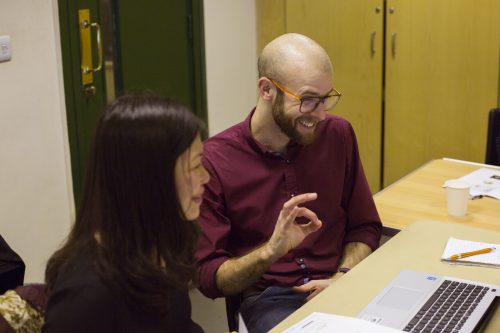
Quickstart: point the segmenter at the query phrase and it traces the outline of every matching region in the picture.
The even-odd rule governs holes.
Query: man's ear
[[[258,79],[258,89],[260,97],[265,100],[272,100],[275,93],[275,87],[273,83],[267,78],[266,77],[262,77]]]

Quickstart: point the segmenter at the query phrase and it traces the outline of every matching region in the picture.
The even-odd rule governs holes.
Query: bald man
[[[257,104],[244,121],[207,140],[204,147],[204,165],[211,177],[205,189],[199,222],[203,231],[198,244],[197,258],[199,267],[200,289],[206,296],[213,298],[239,294],[242,300],[240,311],[251,333],[266,332],[341,276],[371,253],[379,243],[381,224],[363,170],[353,129],[347,120],[326,113],[339,102],[340,94],[334,87],[332,65],[326,51],[310,38],[297,34],[285,34],[270,42],[263,50],[258,61],[259,78],[257,82],[259,96]]]

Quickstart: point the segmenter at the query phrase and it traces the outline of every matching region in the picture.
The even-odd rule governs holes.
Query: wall
[[[68,139],[67,138],[59,39],[59,30],[56,0],[20,0],[16,1],[0,0],[0,35],[10,35],[13,53],[11,61],[0,63],[0,233],[10,245],[24,260],[27,266],[25,278],[26,282],[43,281],[43,277],[46,260],[67,234],[73,214],[71,181],[69,175]]]
[[[255,8],[255,0],[204,0],[205,39],[207,94],[209,133],[213,135],[244,119],[256,103],[257,93],[256,83],[257,71]]]

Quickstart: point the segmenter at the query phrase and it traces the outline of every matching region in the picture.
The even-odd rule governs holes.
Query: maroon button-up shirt
[[[205,141],[203,162],[211,177],[206,185],[199,222],[203,232],[199,239],[197,254],[201,290],[206,296],[214,298],[223,296],[216,286],[216,272],[222,263],[232,257],[245,255],[268,240],[272,234],[282,205],[293,196],[302,193],[315,192],[319,195],[317,199],[304,205],[316,213],[323,225],[317,232],[306,237],[302,243],[272,265],[255,285],[262,289],[272,285],[289,286],[300,285],[312,279],[330,278],[335,272],[341,258],[344,244],[350,242],[363,242],[375,250],[380,237],[381,223],[364,174],[353,129],[347,121],[337,116],[327,115],[326,119],[318,125],[315,142],[305,146],[292,142],[288,146],[285,154],[277,154],[269,151],[252,137],[250,126],[252,112],[244,121]]]

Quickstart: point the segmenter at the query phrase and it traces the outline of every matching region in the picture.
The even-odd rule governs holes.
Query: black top
[[[160,318],[148,316],[135,308],[131,308],[125,301],[125,295],[118,294],[104,283],[98,275],[92,263],[90,255],[79,255],[68,264],[67,269],[60,273],[48,301],[43,332],[49,333],[54,332],[165,332],[202,333],[202,328],[191,320],[191,306],[187,291],[172,290],[171,297],[165,300],[165,306],[169,308],[168,315]]]

